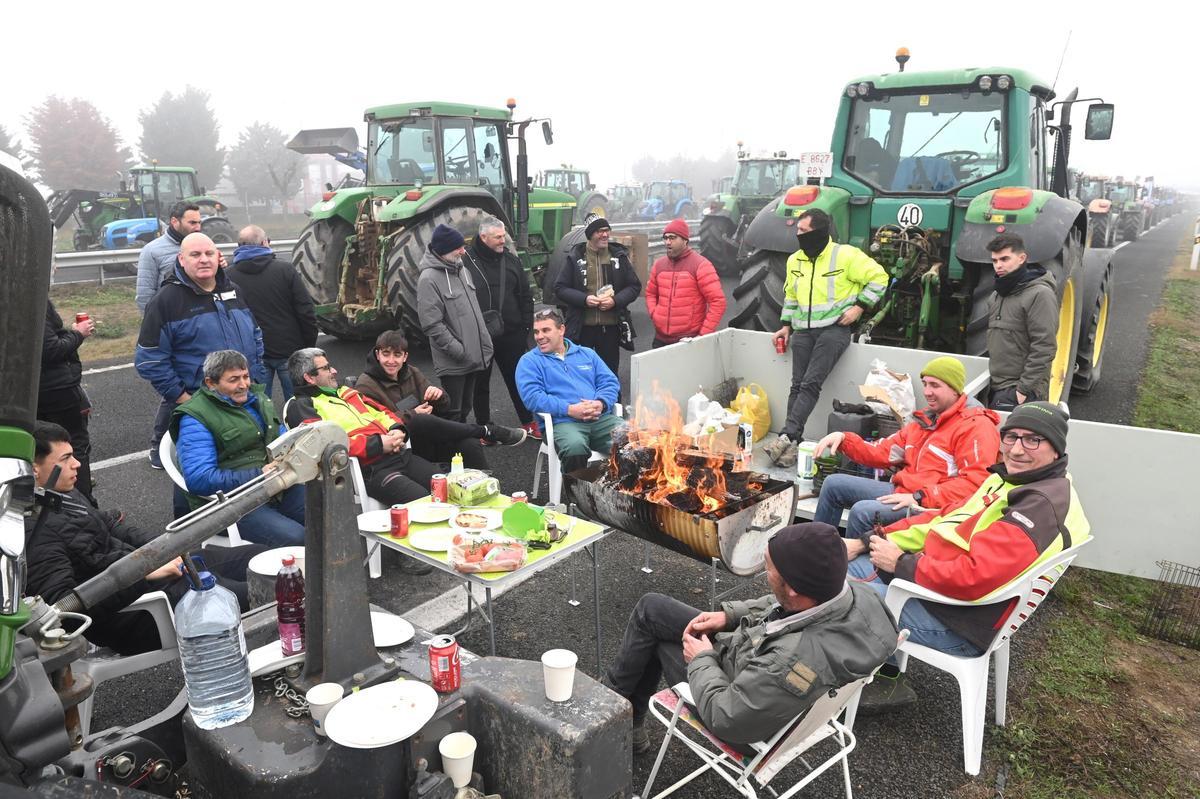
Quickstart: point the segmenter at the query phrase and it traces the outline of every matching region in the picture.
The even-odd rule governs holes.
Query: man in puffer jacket
[[[683,338],[705,335],[715,331],[726,308],[726,299],[717,273],[711,262],[689,246],[690,230],[685,220],[675,219],[665,227],[663,237],[668,253],[655,261],[645,290],[647,310],[655,328],[654,348],[674,343]]]

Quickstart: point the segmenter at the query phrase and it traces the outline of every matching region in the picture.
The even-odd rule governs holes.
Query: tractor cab
[[[655,180],[646,185],[642,204],[637,215],[638,221],[660,221],[677,218],[692,219],[696,213],[696,207],[692,199],[691,185],[681,180]]]

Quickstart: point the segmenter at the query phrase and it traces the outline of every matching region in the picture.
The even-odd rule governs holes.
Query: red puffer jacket
[[[656,338],[667,343],[673,343],[685,337],[693,337],[714,332],[725,310],[726,300],[717,272],[711,263],[698,252],[689,248],[680,259],[674,260],[664,255],[655,261],[645,291],[647,309],[656,331]]]
[[[923,507],[942,508],[970,497],[988,476],[988,469],[997,461],[999,449],[998,414],[979,405],[966,395],[962,396],[931,424],[925,411],[916,411],[913,421],[893,435],[870,444],[856,434],[847,433],[839,450],[857,463],[876,468],[903,466],[891,479],[899,493],[924,492]]]

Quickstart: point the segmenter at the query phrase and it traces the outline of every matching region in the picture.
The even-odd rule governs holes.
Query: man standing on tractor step
[[[572,342],[593,349],[614,374],[619,376],[621,329],[621,316],[640,294],[642,288],[626,247],[610,241],[611,227],[606,218],[593,214],[586,218],[585,241],[578,243],[568,252],[555,281],[555,292],[562,303],[566,305],[566,337]]]
[[[648,313],[655,327],[654,348],[674,343],[684,338],[706,335],[715,331],[726,308],[726,299],[717,273],[711,261],[689,247],[690,229],[683,219],[675,219],[666,225],[663,235],[667,253],[655,261],[646,287],[646,302]]]
[[[773,336],[792,346],[792,377],[786,421],[779,437],[763,449],[777,466],[789,467],[794,465],[807,420],[817,402],[822,385],[851,341],[854,323],[881,299],[887,286],[888,275],[882,267],[857,247],[833,242],[830,235],[831,219],[823,210],[811,209],[798,215],[796,227],[799,249],[787,261],[784,288],[785,299],[781,315],[782,326]]]
[[[1028,258],[1022,237],[1008,231],[998,235],[987,244],[995,273],[994,290],[988,301],[988,327],[987,340],[991,380],[989,408],[1008,411],[1025,402],[1048,399],[1051,369],[1056,351],[1059,313],[1055,278],[1040,265],[1026,263]]]
[[[202,223],[199,205],[180,201],[174,204],[170,211],[169,225],[164,233],[146,245],[139,253],[135,298],[139,310],[144,314],[147,306],[165,279],[172,274],[183,239],[189,234],[201,231]]]

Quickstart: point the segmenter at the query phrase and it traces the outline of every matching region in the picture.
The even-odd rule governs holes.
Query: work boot
[[[874,679],[862,689],[859,705],[859,714],[868,716],[886,712],[915,703],[917,699],[915,692],[907,683],[904,673],[895,672],[895,667],[890,667],[895,676],[887,676],[884,672],[889,668],[886,664],[876,675]]]
[[[523,428],[513,428],[492,424],[484,425],[486,439],[505,446],[514,446],[523,443],[526,439],[528,435],[528,431]]]
[[[632,751],[635,756],[641,756],[650,752],[653,748],[644,719],[634,723],[632,734]]]
[[[774,465],[786,468],[796,465],[798,448],[796,443],[792,441],[787,434],[780,434],[777,439],[764,446],[764,452]]]
[[[539,423],[537,420],[533,420],[528,423],[522,425],[522,429],[524,429],[530,437],[540,441],[544,437]]]

